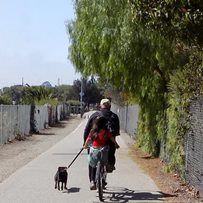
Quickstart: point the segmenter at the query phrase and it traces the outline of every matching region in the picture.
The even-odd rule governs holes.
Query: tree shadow
[[[128,189],[128,188],[109,187],[105,191],[104,202],[112,202],[125,203],[131,201],[160,201],[160,202],[164,201],[164,198],[169,197],[173,197],[176,195],[167,194],[159,191],[151,192],[140,192]]]
[[[148,156],[142,156],[139,158],[144,159],[156,159],[150,155],[146,155]]]
[[[35,133],[38,135],[55,135],[55,133],[50,133],[44,132]]]
[[[80,188],[76,187],[73,187],[68,189],[64,191],[62,192],[64,193],[76,193],[80,191]]]
[[[61,128],[65,128],[67,123],[60,123],[62,122],[59,123],[51,124],[50,127]]]
[[[58,156],[62,155],[73,156],[75,156],[79,153],[52,153],[52,155],[60,155]],[[83,155],[87,155],[87,153],[81,153],[80,156]]]

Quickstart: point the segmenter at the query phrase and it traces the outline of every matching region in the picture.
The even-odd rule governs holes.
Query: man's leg
[[[115,157],[115,153],[116,149],[115,144],[113,142],[109,141],[108,143],[109,147],[108,159],[107,172],[111,172],[115,169],[115,165],[114,167],[116,161]]]
[[[109,164],[114,166],[116,161],[115,157],[115,153],[116,149],[115,146],[110,146],[109,153],[109,157],[108,162],[109,160]]]
[[[91,183],[91,179],[92,175],[91,176],[92,172],[92,168],[89,164],[89,180]]]

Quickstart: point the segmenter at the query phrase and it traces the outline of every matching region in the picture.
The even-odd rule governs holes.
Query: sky
[[[68,59],[68,49],[70,42],[66,31],[65,22],[74,19],[74,12],[72,0],[0,0],[0,88],[13,85],[22,84],[22,80],[30,85],[39,85],[48,80],[53,86],[58,84],[58,77],[60,80],[60,84],[72,84],[75,79],[79,78],[79,74],[76,74],[72,64]]]

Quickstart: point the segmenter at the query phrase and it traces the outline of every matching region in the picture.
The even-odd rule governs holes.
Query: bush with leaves
[[[168,129],[166,138],[164,159],[169,163],[168,168],[170,170],[172,169],[180,172],[183,178],[184,176],[185,152],[184,148],[185,140],[185,136],[190,128],[190,115],[189,108],[192,100],[199,96],[199,95],[203,95],[203,53],[198,51],[193,50],[195,52],[191,54],[189,63],[186,64],[183,69],[176,71],[171,77],[169,85],[169,91],[170,89],[169,98],[169,106],[167,110],[167,123]]]
[[[11,98],[7,95],[0,95],[0,106],[1,104],[4,105],[11,105],[12,103],[12,102]]]

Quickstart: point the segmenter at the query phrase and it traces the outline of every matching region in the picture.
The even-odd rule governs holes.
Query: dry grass
[[[164,163],[158,158],[154,158],[149,155],[149,154],[145,153],[136,147],[132,146],[130,149],[130,155],[143,170],[153,179],[161,191],[164,195],[166,200],[166,202],[188,203],[201,202],[201,200],[197,198],[197,191],[192,187],[190,187],[183,182],[178,175],[179,174],[165,172],[164,168],[166,168]]]

